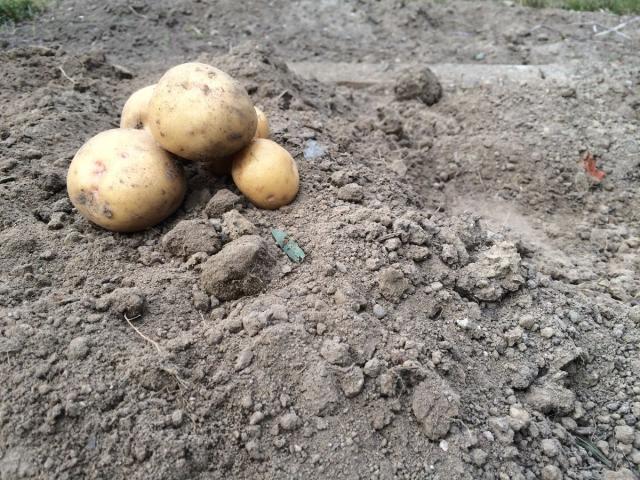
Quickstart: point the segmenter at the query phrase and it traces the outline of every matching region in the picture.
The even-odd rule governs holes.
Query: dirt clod
[[[76,360],[80,360],[87,356],[89,352],[89,340],[85,337],[76,337],[70,342],[67,350],[67,354],[68,358]]]
[[[225,213],[241,205],[241,197],[240,197],[228,189],[219,189],[211,198],[204,209],[204,213],[210,218],[219,218]]]
[[[514,245],[504,242],[493,246],[481,255],[477,261],[470,264],[461,270],[457,283],[458,287],[463,291],[481,300],[488,301],[495,301],[500,299],[509,292],[514,292],[525,282],[520,270],[521,259]]]
[[[394,86],[394,92],[397,100],[405,100],[418,99],[428,106],[430,106],[438,102],[442,96],[442,87],[436,75],[427,67],[423,67],[406,70],[400,74]]]
[[[418,421],[422,426],[422,430],[427,437],[432,440],[437,440],[444,437],[448,433],[452,421],[459,413],[460,400],[459,395],[452,391],[445,381],[436,374],[430,374],[428,378],[416,386],[413,393],[412,402],[412,411]]]
[[[544,413],[556,412],[562,414],[567,414],[572,412],[575,407],[575,396],[574,392],[559,385],[552,383],[548,383],[541,386],[532,386],[525,397],[525,401],[533,408]]]
[[[339,188],[338,193],[338,198],[345,201],[349,202],[360,203],[364,198],[364,189],[359,185],[355,183],[349,183]]]
[[[332,364],[344,366],[350,362],[349,346],[344,343],[334,340],[325,340],[322,345],[320,352],[323,358]]]
[[[96,310],[103,311],[110,309],[118,315],[126,315],[130,319],[143,315],[145,304],[145,298],[143,294],[139,289],[133,288],[121,288],[113,290],[113,292],[101,298],[96,301]]]
[[[351,398],[356,396],[362,391],[365,381],[363,371],[358,367],[354,366],[341,376],[340,382],[343,392],[347,398]]]
[[[274,255],[263,239],[255,234],[241,237],[229,243],[218,253],[212,257],[203,265],[200,282],[204,290],[211,295],[215,295],[219,300],[229,300],[238,298],[244,295],[253,295],[265,288],[268,283],[275,260]]]
[[[162,245],[165,250],[175,256],[186,258],[200,252],[208,254],[213,254],[219,251],[221,247],[221,240],[213,227],[203,220],[194,219],[196,220],[184,220],[180,222],[162,238]]]
[[[232,210],[223,214],[223,231],[230,239],[234,240],[244,235],[253,235],[257,233],[257,228],[245,217],[236,210]]]
[[[390,267],[381,271],[378,276],[378,283],[382,296],[388,300],[396,302],[400,300],[402,296],[409,287],[409,282],[401,271],[394,267]]]

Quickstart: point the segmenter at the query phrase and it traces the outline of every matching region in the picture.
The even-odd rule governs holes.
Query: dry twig
[[[148,18],[144,15],[138,12],[130,5],[128,5],[128,7],[133,14],[141,18],[145,19]]]
[[[61,72],[63,76],[67,79],[73,84],[75,85],[76,83],[76,81],[69,76],[67,74],[61,65],[58,68]]]
[[[126,314],[124,314],[124,317],[127,322],[131,328],[133,328],[135,332],[139,335],[145,340],[153,345],[160,354],[162,353],[162,350],[159,344],[153,340],[146,336],[137,328],[132,324],[131,320],[134,320],[140,317],[140,315],[135,316],[131,319],[128,318]]]
[[[616,26],[595,34],[594,37],[603,36],[612,33],[619,35],[625,38],[630,38],[625,34],[619,31],[620,30],[635,22],[640,21],[640,16],[631,19],[625,22],[621,23]]]

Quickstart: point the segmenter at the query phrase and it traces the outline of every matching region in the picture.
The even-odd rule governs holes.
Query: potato
[[[143,230],[159,223],[175,211],[183,200],[186,189],[186,179],[182,168],[175,158],[158,146],[152,136],[144,130],[126,129],[111,129],[98,134],[86,142],[78,151],[70,164],[67,176],[67,190],[71,201],[81,214],[94,223],[110,230],[124,232]]]
[[[259,138],[255,140],[244,149],[234,155],[232,161],[232,177],[239,190],[256,206],[266,209],[275,209],[288,204],[295,198],[299,188],[299,174],[295,161],[285,149],[271,140]]]
[[[150,131],[158,143],[167,150],[185,159],[203,162],[212,162],[230,155],[245,147],[252,139],[256,130],[257,116],[251,100],[242,86],[223,71],[202,63],[186,63],[172,68],[164,74],[157,84],[150,99],[148,115]]]
[[[147,123],[147,116],[148,106],[155,84],[153,84],[138,90],[131,95],[124,105],[121,116],[120,128],[128,128],[139,129],[148,128]]]
[[[263,111],[257,107],[255,107],[257,118],[257,125],[255,134],[253,138],[263,138],[267,139],[270,135],[270,131],[268,119]]]

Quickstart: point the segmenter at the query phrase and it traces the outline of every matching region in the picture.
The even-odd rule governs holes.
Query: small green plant
[[[521,5],[539,8],[546,7],[551,7],[562,8],[581,11],[591,11],[606,10],[620,15],[627,14],[640,13],[640,0],[520,0]]]
[[[44,9],[45,4],[45,0],[0,0],[0,24],[11,22],[15,23],[27,19],[32,18],[35,14]]]

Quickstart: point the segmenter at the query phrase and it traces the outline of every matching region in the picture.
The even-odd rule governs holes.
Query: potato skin
[[[271,140],[258,138],[254,140],[244,149],[234,155],[232,159],[232,177],[239,190],[256,206],[266,209],[277,209],[292,202],[296,196],[299,188],[299,175],[296,162],[284,148]]]
[[[174,67],[167,71],[157,84],[150,101],[148,116],[150,131],[158,143],[167,150],[185,159],[202,162],[213,162],[217,159],[231,155],[246,146],[252,139],[256,130],[257,120],[256,113],[250,98],[242,86],[231,77],[219,69],[203,63],[186,63]]]
[[[126,128],[139,129],[148,128],[147,123],[148,104],[154,90],[155,84],[153,84],[138,90],[131,95],[124,105],[121,116],[120,128]]]
[[[70,200],[80,213],[95,224],[112,231],[127,232],[144,230],[162,221],[177,209],[182,202],[186,191],[186,179],[182,168],[174,157],[159,147],[151,135],[144,130],[126,129],[111,129],[98,134],[86,142],[78,151],[70,164],[67,176],[67,189]]]
[[[255,133],[254,138],[263,138],[268,139],[270,135],[270,129],[268,120],[264,112],[259,108],[255,107],[257,118],[257,125]]]

